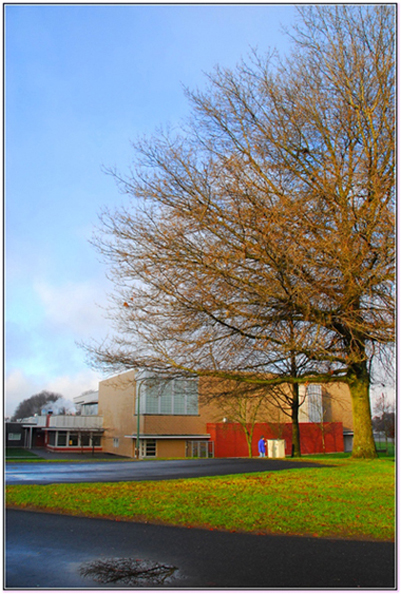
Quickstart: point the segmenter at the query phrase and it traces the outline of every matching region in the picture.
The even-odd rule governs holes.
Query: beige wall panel
[[[157,457],[166,458],[185,458],[185,452],[186,440],[157,440]]]
[[[206,422],[199,416],[184,416],[178,415],[174,416],[166,415],[147,415],[143,417],[143,432],[147,434],[181,435],[196,434],[206,434]]]
[[[132,439],[125,438],[124,435],[132,435],[136,430],[135,419],[133,415],[135,399],[135,371],[130,371],[103,381],[99,383],[99,415],[103,416],[105,432],[102,442],[104,451],[115,454],[132,457],[134,455]],[[114,438],[119,438],[119,446],[115,447],[113,443]]]
[[[336,383],[323,385],[322,384],[323,402],[324,409],[328,409],[330,418],[327,418],[328,421],[343,423],[343,428],[347,430],[353,430],[353,425],[352,404],[351,397],[348,385],[344,383]]]

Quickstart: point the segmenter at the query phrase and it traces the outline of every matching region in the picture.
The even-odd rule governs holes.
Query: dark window
[[[66,446],[67,444],[67,432],[63,431],[62,432],[58,432],[57,442],[57,446]]]
[[[100,446],[101,444],[101,434],[97,434],[92,436],[92,446]]]
[[[87,433],[81,435],[81,446],[89,446],[90,444],[90,438],[89,434],[85,434]]]
[[[69,436],[69,446],[74,447],[78,446],[78,434],[76,433],[70,433]]]

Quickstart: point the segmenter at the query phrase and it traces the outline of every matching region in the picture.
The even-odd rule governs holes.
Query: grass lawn
[[[385,441],[381,442],[376,442],[375,444],[378,451],[378,453],[379,457],[386,456],[386,455],[390,456],[394,456],[395,454],[395,446],[393,442],[388,442],[387,445],[387,451],[386,449],[386,445]]]
[[[24,461],[35,461],[43,459],[33,453],[29,450],[22,448],[12,447],[14,448],[6,448],[6,462],[15,461],[19,462]]]
[[[8,486],[6,490],[7,506],[93,517],[104,517],[122,521],[161,523],[180,526],[265,534],[284,534],[355,539],[394,540],[395,471],[393,460],[387,458],[369,461],[325,457],[321,462],[330,463],[331,467],[292,469],[276,472],[268,472],[220,477],[158,481],[111,483],[94,483]]]

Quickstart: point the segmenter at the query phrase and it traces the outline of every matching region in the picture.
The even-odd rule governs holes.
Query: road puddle
[[[129,586],[160,585],[166,585],[179,568],[173,566],[152,561],[130,558],[104,558],[85,563],[80,566],[79,572],[82,577],[87,577],[99,583],[106,584],[112,584]]]

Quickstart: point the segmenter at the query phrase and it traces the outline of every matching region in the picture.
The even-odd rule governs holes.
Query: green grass
[[[308,468],[221,477],[142,482],[65,484],[9,486],[6,490],[7,506],[94,517],[104,517],[119,520],[169,524],[170,525],[265,534],[310,535],[317,537],[326,537],[356,539],[394,540],[394,462],[388,459],[370,460],[329,459],[330,467]]]
[[[22,448],[13,447],[11,448],[6,448],[6,462],[13,461],[19,461],[17,462],[26,461],[40,461],[43,459],[38,456],[29,450]]]
[[[386,449],[386,445],[385,441],[381,441],[383,442],[375,442],[376,448],[378,452],[379,457],[388,456],[393,457],[395,454],[395,446],[393,442],[388,442],[387,445],[387,451],[382,451]]]
[[[93,457],[90,452],[82,456],[82,459],[78,458],[68,458],[68,452],[65,453],[63,458],[57,459],[49,459],[43,458],[32,452],[33,451],[20,448],[6,448],[6,454],[5,459],[6,463],[18,463],[22,462],[27,463],[33,463],[37,462],[46,463],[79,463],[83,462],[87,463],[103,461],[112,461],[116,463],[120,461],[129,461],[129,458],[113,459],[98,453]],[[89,454],[92,457],[88,457]]]

